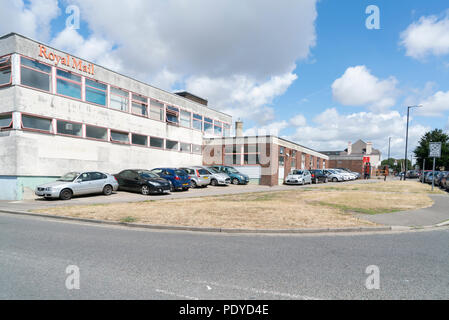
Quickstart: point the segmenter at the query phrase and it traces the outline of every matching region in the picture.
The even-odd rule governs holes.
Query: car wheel
[[[237,185],[239,184],[239,180],[237,178],[233,178],[235,179],[232,179],[232,184]]]
[[[105,186],[104,186],[103,190],[103,194],[107,196],[111,195],[113,191],[113,189],[111,185],[107,185]]]
[[[193,180],[191,180],[190,183],[190,187],[193,188],[197,188],[197,185],[195,181]]]
[[[328,183],[328,178],[325,178],[324,183]]]
[[[211,181],[211,185],[213,186],[217,186],[218,185],[218,181],[214,179],[212,180]]]
[[[305,181],[303,179],[301,185],[304,186],[305,185]]]
[[[338,180],[335,176],[333,179],[332,177],[332,182],[338,182]]]
[[[71,199],[73,194],[71,190],[69,189],[65,189],[60,192],[60,199],[63,200],[69,200]]]
[[[150,193],[150,189],[147,185],[143,185],[141,188],[141,194],[144,195],[149,195]]]

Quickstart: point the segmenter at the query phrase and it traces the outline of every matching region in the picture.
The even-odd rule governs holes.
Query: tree
[[[382,167],[386,165],[388,165],[390,170],[392,171],[401,172],[404,170],[404,159],[398,159],[390,158],[382,161],[381,164]],[[407,167],[409,170],[412,169],[412,164],[410,160],[408,158],[407,161]],[[395,164],[396,161],[396,166]]]
[[[429,152],[429,142],[442,142],[442,151],[441,158],[436,158],[436,169],[445,167],[446,171],[449,167],[449,135],[444,133],[442,129],[435,129],[426,133],[422,136],[420,141],[414,152],[418,165],[422,166],[423,161],[425,158],[425,170],[431,170],[433,165],[433,158],[428,158]]]

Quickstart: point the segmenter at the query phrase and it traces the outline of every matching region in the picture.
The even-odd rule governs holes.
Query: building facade
[[[370,168],[372,176],[379,167],[381,163],[381,153],[378,149],[374,149],[372,143],[370,142],[367,143],[362,140],[359,140],[353,144],[349,141],[348,146],[344,151],[320,151],[329,157],[329,168],[347,168],[354,172],[357,172],[363,174],[364,172],[364,168],[368,165]]]
[[[327,168],[328,156],[290,141],[274,136],[242,136],[237,122],[236,137],[206,138],[204,140],[203,160],[205,165],[227,165],[235,167],[239,171],[248,175],[251,182],[264,185],[272,186],[282,184],[287,175],[294,169],[322,169]]]
[[[209,108],[206,100],[190,95],[196,99],[189,99],[188,93],[174,94],[154,87],[17,34],[12,33],[0,38],[0,200],[19,200],[33,197],[33,191],[36,185],[47,182],[69,171],[88,170],[116,173],[126,168],[172,167],[202,164],[202,146],[204,137],[229,137],[232,120],[231,116]]]

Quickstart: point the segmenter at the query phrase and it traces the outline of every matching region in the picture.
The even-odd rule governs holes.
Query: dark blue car
[[[175,168],[157,168],[150,170],[154,173],[161,177],[171,182],[174,191],[175,190],[181,190],[185,191],[189,189],[190,185],[190,179],[187,173],[183,170]]]

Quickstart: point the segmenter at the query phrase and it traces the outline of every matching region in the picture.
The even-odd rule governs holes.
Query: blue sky
[[[0,28],[1,33],[18,32],[169,91],[186,90],[208,99],[211,107],[224,111],[244,121],[247,134],[275,134],[319,150],[343,150],[348,142],[362,139],[372,143],[386,155],[388,138],[392,136],[392,156],[403,157],[406,105],[423,104],[424,108],[411,112],[410,142],[412,150],[423,133],[434,128],[449,130],[449,5],[442,1],[392,0],[328,0],[268,1],[232,0],[226,1],[184,0],[135,0],[131,2],[96,0],[66,0],[14,1],[5,1],[0,17],[3,22]],[[380,30],[368,30],[365,26],[367,5],[376,5],[380,11]],[[70,4],[80,11],[80,29],[68,28],[66,9]]]

